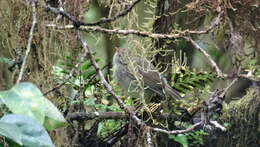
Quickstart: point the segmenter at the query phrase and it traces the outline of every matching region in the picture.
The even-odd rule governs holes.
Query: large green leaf
[[[45,115],[46,115],[44,124],[45,128],[47,128],[49,130],[55,129],[56,128],[63,127],[67,125],[67,123],[61,112],[60,112],[54,104],[47,99],[46,98],[44,99],[45,103]]]
[[[19,145],[23,145],[22,142],[22,133],[17,126],[6,122],[1,122],[0,120],[0,136],[3,136],[10,139],[15,142],[19,144]]]
[[[41,92],[34,84],[26,82],[18,84],[11,89],[7,91],[4,91],[0,92],[0,99],[1,97],[3,103],[6,104],[9,109],[14,113],[19,114],[23,114],[34,118],[40,122],[42,124],[49,130],[68,125],[67,124],[67,123],[61,112],[46,98],[45,98]]]
[[[16,85],[8,91],[4,91],[0,92],[0,97],[5,105],[14,113],[19,114],[23,114],[34,118],[40,122],[42,124],[43,124],[45,117],[45,112],[44,108],[45,108],[44,102],[44,98],[40,90],[34,85],[26,82],[27,83],[21,83]]]
[[[8,125],[13,126],[21,133],[21,140],[20,144],[27,147],[54,147],[54,144],[53,144],[51,139],[44,127],[37,121],[33,119],[30,117],[24,115],[10,114],[9,115],[5,115],[5,116],[1,118],[0,123],[10,124]],[[8,132],[13,134],[18,135],[16,131],[14,132]],[[8,138],[11,139],[14,141],[15,140],[12,138]],[[19,139],[20,138],[16,138],[14,139]]]

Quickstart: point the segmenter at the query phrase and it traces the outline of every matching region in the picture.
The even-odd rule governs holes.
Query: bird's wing
[[[162,87],[163,86],[161,80],[160,81],[160,76],[158,72],[154,71],[142,71],[140,70],[139,72],[142,76],[143,80],[145,84],[144,86],[152,91],[158,94],[159,96],[164,97],[164,95]]]
[[[165,97],[165,94],[172,97],[173,98],[177,99],[181,99],[182,98],[177,91],[170,86],[167,82],[165,78],[160,76],[160,73],[156,71],[151,71],[143,72],[145,71],[140,71],[142,76],[143,76],[143,81],[144,79],[145,86],[154,92],[158,94],[162,97]],[[165,93],[163,91],[164,89]],[[147,86],[148,85],[150,86]]]

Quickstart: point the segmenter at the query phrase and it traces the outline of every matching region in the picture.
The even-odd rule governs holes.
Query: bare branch
[[[68,77],[65,81],[54,87],[43,93],[45,94],[42,95],[46,96],[50,93],[56,91],[66,84],[68,79],[69,79]]]
[[[207,52],[196,43],[192,38],[188,37],[182,37],[188,41],[199,51],[209,60],[211,65],[217,73],[218,76],[221,77],[226,77],[220,69],[216,63]]]
[[[120,17],[122,17],[126,15],[133,9],[135,5],[139,3],[141,0],[138,0],[134,1],[129,7],[122,11],[118,14],[117,15],[110,18],[102,18],[98,21],[93,23],[86,23],[85,27],[86,26],[94,26],[99,25],[104,23],[108,23],[114,21]]]
[[[178,31],[178,33],[166,34],[161,34],[149,32],[139,31],[140,30],[126,29],[128,30],[120,29],[108,29],[100,27],[94,27],[82,26],[78,28],[80,29],[78,30],[89,32],[98,32],[108,34],[116,34],[129,35],[133,34],[138,36],[151,38],[154,39],[168,39],[172,40],[178,38],[184,37],[187,34],[204,34],[208,33],[209,30],[195,31],[196,30],[190,31],[191,30]],[[53,28],[63,30],[72,29],[76,28],[72,25],[61,26],[54,24],[48,24],[47,27],[51,27]]]
[[[32,10],[32,24],[29,35],[28,44],[27,42],[27,47],[24,57],[20,72],[16,83],[18,84],[22,79],[24,71],[25,71],[27,58],[28,58],[31,48],[32,41],[33,37],[33,35],[37,21],[36,14],[36,6],[35,1],[33,1],[31,2]]]
[[[118,14],[117,15],[110,18],[102,18],[96,22],[92,23],[88,23],[81,21],[80,21],[76,19],[68,13],[63,10],[65,9],[59,9],[52,7],[48,5],[42,4],[42,6],[48,10],[49,10],[57,14],[59,14],[63,16],[69,20],[73,22],[73,24],[75,27],[86,26],[95,26],[114,21],[117,19],[126,15],[133,9],[135,5],[139,3],[142,0],[137,0],[133,2],[129,7],[122,11]]]
[[[217,121],[210,121],[210,124],[212,124],[217,128],[221,129],[222,131],[226,131],[227,130],[224,126],[220,125]]]
[[[67,115],[67,117],[68,120],[88,120],[97,118],[98,119],[129,119],[129,116],[124,112],[74,112]],[[161,113],[163,114],[152,114],[154,118],[158,119],[162,119],[177,120],[177,119],[179,120],[177,116],[173,114],[165,113]]]
[[[146,136],[147,140],[146,138],[147,144],[148,147],[153,147],[154,146],[152,142],[152,140],[151,131],[149,127],[146,131]]]
[[[187,33],[192,34],[206,34],[215,29],[222,21],[224,12],[220,12],[216,18],[214,18],[209,27],[208,26],[205,30],[197,31],[196,30],[194,31],[191,30],[190,32],[188,29]]]
[[[149,32],[146,32],[137,30],[129,29],[125,30],[121,29],[108,29],[100,27],[95,27],[83,26],[79,27],[80,30],[88,32],[97,32],[109,34],[117,34],[128,35],[132,34],[143,37],[148,37],[154,39],[170,39],[170,40],[178,38],[192,34],[206,34],[215,28],[220,24],[223,13],[219,13],[219,14],[211,23],[211,25],[204,30],[199,30],[201,31],[195,30],[189,30],[177,31],[179,30],[172,31],[176,33],[166,34],[161,34]],[[64,30],[69,29],[74,29],[75,27],[74,25],[58,26],[60,25],[52,24],[48,24],[47,27],[52,27],[52,28]],[[72,20],[72,18],[68,19],[71,20]],[[65,15],[68,16],[70,15]]]
[[[121,29],[108,29],[100,27],[91,27],[83,26],[79,28],[79,30],[89,32],[97,32],[109,34],[117,34],[128,35],[133,34],[138,36],[147,37],[155,39],[173,39],[178,38],[182,35],[178,33],[174,34],[162,34],[147,32],[141,31],[130,29],[125,30]],[[48,24],[47,27],[52,27],[52,28],[64,30],[68,29],[72,29],[76,28],[72,25],[60,26],[53,24]]]
[[[193,130],[198,126],[201,125],[202,122],[199,122],[193,125],[189,128],[182,130],[176,130],[168,131],[164,129],[158,128],[151,128],[151,130],[158,132],[164,133],[169,135],[172,134],[178,134],[185,133],[189,132]]]
[[[126,119],[130,118],[125,114],[127,113],[121,112],[74,112],[76,113],[72,113],[68,114],[66,118],[71,121],[74,120],[89,120],[97,118],[98,119]]]

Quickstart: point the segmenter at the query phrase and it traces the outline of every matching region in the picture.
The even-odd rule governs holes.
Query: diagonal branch
[[[208,59],[211,65],[217,73],[218,76],[220,77],[224,77],[227,75],[224,75],[222,71],[220,69],[216,63],[207,52],[196,43],[192,38],[188,37],[182,37],[189,42],[199,51]]]
[[[133,9],[135,5],[139,3],[142,0],[137,0],[135,1],[129,6],[124,10],[119,13],[115,16],[108,18],[102,18],[96,22],[92,23],[88,23],[81,21],[77,20],[76,18],[72,16],[68,13],[63,10],[65,9],[59,9],[52,7],[48,5],[42,4],[42,6],[48,10],[49,10],[57,14],[59,14],[63,16],[74,23],[72,24],[77,27],[84,26],[95,26],[114,21],[117,19],[126,15]]]
[[[95,59],[90,48],[89,47],[87,43],[82,37],[79,30],[77,30],[77,36],[80,41],[81,42],[83,47],[85,51],[89,57],[91,61],[92,64],[96,70],[100,78],[102,83],[110,94],[115,98],[121,109],[122,109],[129,115],[131,119],[133,119],[137,125],[144,125],[144,124],[134,113],[134,112],[129,109],[124,103],[120,97],[116,95],[111,86],[107,81]]]
[[[34,32],[37,21],[36,14],[36,6],[35,1],[33,1],[31,2],[32,10],[32,25],[30,30],[29,37],[27,45],[27,47],[24,57],[20,72],[16,83],[18,84],[22,79],[22,77],[26,67],[26,62],[30,52],[31,48],[32,41],[33,37],[33,32]]]
[[[110,18],[102,18],[98,21],[93,23],[86,23],[86,26],[92,26],[99,25],[104,23],[108,23],[114,21],[120,17],[122,17],[126,15],[133,9],[135,5],[139,3],[141,0],[137,0],[135,1],[129,6],[124,10],[117,14],[117,15]]]

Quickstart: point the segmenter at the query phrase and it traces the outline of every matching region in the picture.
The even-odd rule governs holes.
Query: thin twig
[[[72,121],[75,120],[83,120],[98,119],[102,120],[103,119],[129,119],[129,115],[128,115],[124,112],[74,112],[67,115],[67,119]],[[153,117],[159,120],[160,119],[164,119],[179,120],[176,115],[168,113],[162,113],[160,114],[153,114]]]
[[[102,18],[96,22],[92,23],[85,23],[85,26],[94,26],[99,25],[104,23],[108,23],[114,21],[120,17],[122,17],[126,15],[133,9],[135,5],[139,3],[141,0],[137,0],[135,1],[129,6],[124,10],[119,13],[115,16],[108,18]]]
[[[113,34],[130,35],[132,34],[143,37],[148,37],[154,39],[168,39],[170,40],[182,37],[186,35],[187,34],[204,34],[208,33],[208,29],[199,31],[191,30],[177,31],[178,33],[167,34],[163,34],[148,32],[136,30],[130,29],[125,30],[123,29],[108,29],[100,27],[93,27],[85,26],[81,26],[79,29],[79,30],[89,32],[98,32],[108,34]],[[69,25],[61,26],[54,24],[49,24],[45,26],[47,27],[51,27],[53,28],[62,30],[75,29],[75,26],[73,25]]]
[[[45,94],[42,95],[46,96],[50,93],[56,91],[66,84],[67,82],[67,80],[58,85],[43,93]]]
[[[206,34],[213,30],[219,25],[221,24],[223,17],[223,13],[225,12],[220,12],[216,18],[214,18],[209,27],[208,26],[205,30],[197,31],[187,31],[187,33],[194,34]]]
[[[63,10],[65,9],[59,9],[52,7],[48,5],[42,4],[42,6],[48,10],[49,10],[57,14],[59,14],[63,16],[74,23],[72,24],[77,27],[84,26],[95,26],[114,21],[117,19],[126,15],[133,9],[135,5],[139,3],[142,0],[137,0],[135,1],[127,8],[119,13],[115,16],[108,18],[102,18],[96,22],[92,23],[88,23],[81,21],[77,20],[74,16],[72,16],[68,13]]]
[[[227,130],[224,126],[220,125],[217,121],[210,121],[210,124],[212,124],[217,128],[221,129],[222,131],[226,131]]]
[[[202,122],[199,122],[193,125],[189,128],[182,130],[178,130],[168,131],[164,129],[158,128],[151,128],[151,130],[158,132],[164,133],[169,135],[172,134],[178,134],[185,133],[189,132],[193,130],[198,126],[201,125]]]
[[[36,6],[35,1],[33,1],[31,2],[32,10],[32,20],[33,18],[32,24],[29,35],[28,43],[27,44],[27,48],[25,53],[23,62],[21,68],[18,78],[16,83],[18,84],[22,79],[24,71],[25,71],[27,58],[28,58],[31,48],[32,41],[33,37],[33,35],[37,21],[36,14]]]
[[[209,60],[211,65],[217,73],[218,76],[221,77],[225,77],[225,76],[216,63],[207,52],[196,43],[192,38],[188,37],[182,37],[188,41],[199,51]]]
[[[106,119],[129,119],[129,115],[128,117],[125,112],[99,112],[95,111],[97,112],[76,112],[68,114],[66,117],[69,121],[78,120],[90,120],[97,119],[101,120]]]
[[[204,34],[208,33],[209,30],[203,30],[199,31],[191,30],[178,31],[178,33],[165,34],[161,34],[149,32],[142,31],[130,29],[125,30],[123,29],[108,29],[100,27],[93,27],[85,26],[81,26],[79,29],[79,30],[89,32],[98,32],[108,34],[113,34],[130,35],[132,34],[143,37],[148,37],[154,39],[168,39],[170,40],[182,37],[186,35],[187,34]],[[51,27],[57,29],[64,30],[73,29],[75,28],[74,25],[58,26],[60,25],[52,24],[48,24],[47,27]]]
[[[141,31],[137,30],[129,29],[126,30],[122,29],[108,29],[100,27],[93,27],[83,26],[79,28],[79,30],[89,32],[98,32],[108,34],[116,34],[129,35],[133,34],[138,36],[147,37],[155,39],[173,39],[178,38],[182,35],[178,33],[174,34],[160,34],[148,32]],[[57,29],[65,30],[69,29],[73,29],[75,28],[74,25],[59,26],[54,24],[48,24],[47,27],[51,27]]]

